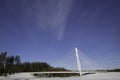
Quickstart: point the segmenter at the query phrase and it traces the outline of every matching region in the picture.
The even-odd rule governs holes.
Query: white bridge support
[[[75,53],[77,62],[78,72],[79,70],[79,75],[82,76],[81,69],[80,58],[79,60],[78,50],[79,49],[75,48]]]

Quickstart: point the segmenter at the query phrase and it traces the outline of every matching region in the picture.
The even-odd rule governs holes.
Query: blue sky
[[[118,0],[64,0],[11,0],[13,1],[5,0],[1,0],[0,3],[0,52],[5,51],[7,51],[9,55],[20,55],[23,62],[26,61],[44,61],[50,63],[52,63],[60,57],[65,55],[67,53],[74,49],[74,47],[78,47],[78,49],[97,63],[104,65],[104,68],[115,68],[120,67],[120,35],[120,1]]]

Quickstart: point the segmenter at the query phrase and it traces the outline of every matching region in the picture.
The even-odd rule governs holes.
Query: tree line
[[[17,56],[7,56],[7,52],[1,52],[0,57],[0,75],[7,75],[7,73],[11,74],[15,72],[19,72],[18,65],[19,67],[20,61],[20,56],[16,55]]]
[[[120,68],[115,68],[117,69],[108,70],[106,71],[113,72],[120,72]]]
[[[9,56],[8,57],[7,52],[1,52],[0,55],[0,75],[5,75],[17,73],[22,72],[34,72],[49,71],[66,71],[66,69],[64,68],[55,68],[49,65],[48,63],[44,62],[24,62],[22,63],[19,55],[13,56]]]
[[[112,69],[108,69],[96,70],[98,72],[120,72],[120,68],[116,68]]]

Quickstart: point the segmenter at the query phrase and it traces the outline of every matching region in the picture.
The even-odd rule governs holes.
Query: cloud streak
[[[32,12],[32,14],[36,24],[37,24],[40,29],[40,30],[49,31],[54,31],[52,32],[51,33],[51,34],[56,36],[58,40],[62,40],[64,33],[67,21],[68,16],[72,7],[72,5],[73,1],[71,0],[55,0],[49,1],[51,0],[47,0],[45,1],[41,2],[43,1],[38,2],[38,1],[33,4],[28,6],[25,10],[28,10],[28,14],[30,12]]]

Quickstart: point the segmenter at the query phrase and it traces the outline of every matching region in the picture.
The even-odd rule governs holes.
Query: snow
[[[0,76],[0,80],[120,80],[120,72],[115,72],[101,73],[91,74],[80,77],[74,77],[60,78],[61,77],[48,78],[42,77],[44,78],[38,78],[32,75],[34,73],[29,73],[25,72],[27,73],[19,73],[7,76],[8,77]]]

